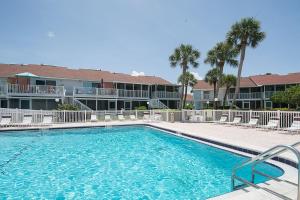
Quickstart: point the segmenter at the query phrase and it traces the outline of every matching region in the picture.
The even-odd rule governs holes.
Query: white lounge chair
[[[136,116],[134,115],[130,115],[129,118],[130,116],[130,120],[137,120]]]
[[[156,121],[161,121],[162,119],[162,117],[160,113],[156,113],[155,115],[154,113],[153,120]]]
[[[260,118],[251,118],[249,122],[245,124],[242,124],[242,126],[249,127],[256,127],[258,123],[259,119]]]
[[[123,114],[118,114],[118,120],[122,121],[126,120],[125,119]]]
[[[240,116],[235,116],[233,121],[231,122],[223,122],[226,124],[235,125],[239,125],[241,123],[242,117]]]
[[[283,130],[290,132],[300,132],[300,118],[294,118],[293,122],[291,126]]]
[[[143,119],[144,121],[149,122],[150,120],[150,115],[148,114],[144,114]]]
[[[89,121],[93,122],[97,122],[98,121],[97,118],[96,114],[91,114],[91,120]]]
[[[219,121],[213,121],[216,123],[226,123],[226,122],[228,118],[228,116],[226,115],[222,115]]]
[[[20,123],[15,124],[18,126],[31,126],[33,121],[32,115],[24,115],[23,119],[24,120]]]
[[[53,116],[51,115],[44,115],[43,119],[41,123],[41,125],[52,125],[53,121]]]
[[[11,116],[2,116],[1,119],[0,123],[0,127],[6,127],[10,125],[11,121]]]
[[[275,129],[279,127],[279,119],[277,118],[270,118],[270,119],[267,125],[264,125],[260,127],[262,128],[271,129]]]
[[[106,114],[105,117],[105,121],[111,121],[111,116],[108,114]]]
[[[204,120],[204,116],[200,115],[192,115],[189,120],[189,121],[194,122],[203,122]]]

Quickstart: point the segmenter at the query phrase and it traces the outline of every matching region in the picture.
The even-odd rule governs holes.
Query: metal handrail
[[[300,159],[300,155],[299,151],[295,148],[296,146],[300,145],[300,142],[297,142],[291,145],[278,145],[269,149],[262,153],[236,166],[232,171],[232,178],[231,176],[232,182],[232,188],[234,191],[235,187],[235,179],[236,179],[246,184],[254,187],[254,173],[255,173],[259,172],[255,170],[255,166],[260,163],[272,158],[289,150],[290,151],[296,155],[298,163],[298,174],[297,195],[297,200],[300,200],[300,189],[299,185],[300,177],[300,163],[299,165]],[[252,170],[252,178],[251,183],[250,185],[248,181],[238,177],[236,174],[237,170],[242,168],[253,163]],[[264,175],[262,172],[261,175],[266,176],[270,178],[274,178],[268,175]]]

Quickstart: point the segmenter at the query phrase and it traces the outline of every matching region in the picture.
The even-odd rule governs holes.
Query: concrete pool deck
[[[279,131],[269,131],[251,128],[246,128],[235,126],[222,125],[210,123],[183,123],[177,122],[173,123],[165,122],[147,122],[140,120],[135,121],[121,121],[99,122],[74,123],[62,124],[54,124],[51,126],[45,126],[41,128],[69,128],[80,127],[103,126],[123,125],[142,124],[148,124],[152,126],[164,129],[171,130],[175,132],[212,140],[218,142],[261,152],[279,144],[291,144],[300,141],[300,134],[293,135]],[[229,193],[213,198],[214,199],[254,199],[258,200],[263,199],[296,199],[297,191],[297,187],[294,185],[276,181],[271,180],[259,185],[263,187],[274,190],[288,198],[283,197],[269,193],[264,190],[252,188],[249,187]],[[280,178],[296,183],[298,175],[296,169],[285,164],[274,161],[270,161],[285,170],[285,174]],[[16,130],[35,129],[40,127],[10,127],[6,128],[1,128],[1,130]],[[280,156],[296,162],[296,157],[290,153],[285,153]],[[249,154],[236,151],[231,149],[231,151],[240,153],[249,156],[254,156]],[[228,150],[230,150],[225,147],[221,147]]]

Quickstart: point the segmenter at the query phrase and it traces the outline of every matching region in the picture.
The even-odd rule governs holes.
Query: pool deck
[[[236,126],[222,125],[210,123],[183,123],[177,122],[173,123],[165,122],[153,122],[138,120],[136,121],[122,121],[100,122],[75,123],[63,124],[54,124],[51,126],[46,126],[42,128],[65,128],[78,127],[101,126],[126,125],[139,124],[148,124],[156,127],[174,131],[174,132],[181,133],[207,139],[214,141],[261,152],[266,150],[276,145],[283,144],[291,144],[300,141],[300,134],[290,134],[280,131],[268,131],[260,129],[246,128]],[[258,200],[263,199],[286,199],[278,194],[276,195],[272,194],[261,189],[248,188],[243,189],[213,198],[214,200],[223,199],[254,199]],[[261,187],[273,190],[288,198],[287,199],[296,199],[297,192],[297,188],[295,185],[280,181],[270,180],[270,181],[260,184]],[[298,175],[296,169],[290,166],[274,161],[270,161],[285,170],[285,172],[281,178],[292,182],[296,184]],[[285,153],[280,156],[296,162],[296,157],[290,153]],[[9,130],[37,128],[37,127],[28,127],[16,128],[11,127],[7,128],[1,128],[1,130]],[[238,152],[239,153],[251,156],[250,154]],[[228,150],[230,150],[225,147],[221,147]]]

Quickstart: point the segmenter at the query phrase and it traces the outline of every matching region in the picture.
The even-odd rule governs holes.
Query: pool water
[[[179,137],[151,128],[143,126],[127,126],[123,127],[103,128],[62,129],[42,131],[0,132],[0,199],[204,199],[226,193],[231,191],[231,171],[234,166],[248,158],[190,140]],[[262,164],[257,167],[268,175],[279,176],[283,173],[279,168],[266,164]],[[249,180],[249,168],[241,171],[241,175]],[[262,177],[257,176],[257,181],[261,182],[267,180]]]

